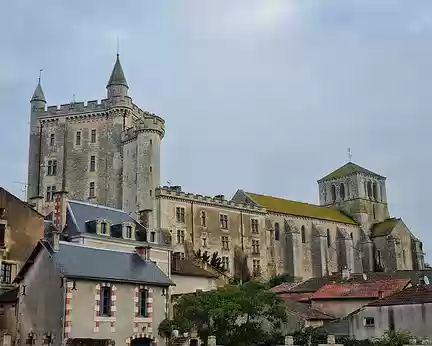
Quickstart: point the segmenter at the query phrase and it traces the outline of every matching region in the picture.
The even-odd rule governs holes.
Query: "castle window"
[[[4,223],[0,223],[0,247],[4,247],[5,245],[5,240],[6,224]]]
[[[383,190],[383,189],[382,185],[379,185],[380,193],[380,200],[383,201],[384,201]]]
[[[341,184],[340,185],[340,197],[343,201],[345,198],[345,187],[343,183]]]
[[[372,183],[369,181],[367,184],[367,193],[369,198],[372,197]]]
[[[152,144],[152,139],[150,139],[150,143],[149,141],[150,147]]]
[[[92,129],[91,132],[91,143],[96,143],[96,129]]]
[[[346,183],[346,194],[347,198],[350,198],[350,181],[349,179]]]
[[[306,243],[306,234],[305,227],[303,226],[301,226],[301,237],[302,243]]]
[[[104,235],[107,235],[108,233],[108,226],[106,222],[101,222],[100,227],[100,233]]]
[[[12,273],[12,264],[8,263],[2,262],[1,266],[1,270],[0,277],[2,283],[6,283],[9,284],[11,283]]]
[[[100,301],[100,315],[103,316],[111,316],[111,287],[106,286],[102,286],[100,290],[100,296],[101,294]]]
[[[150,231],[150,242],[154,242],[153,243],[156,241],[156,234],[153,230],[151,233]]]
[[[48,165],[47,175],[52,176],[58,175],[57,174],[57,160],[48,160]]]
[[[177,243],[179,244],[183,244],[185,240],[185,237],[184,230],[177,230]]]
[[[149,194],[151,198],[152,195],[152,190],[149,190]]]
[[[331,196],[332,202],[335,202],[336,200],[336,189],[335,185],[332,185],[331,188]]]
[[[53,201],[53,196],[56,191],[56,186],[47,186],[46,191],[46,201],[49,202]]]
[[[252,242],[252,253],[255,254],[259,254],[260,252],[260,247],[259,240],[255,239],[253,239]]]
[[[253,273],[259,273],[260,269],[260,260],[256,259],[254,259],[253,262]]]
[[[331,230],[327,229],[327,245],[330,249],[331,245],[331,236],[330,231]]]
[[[228,229],[228,215],[224,214],[220,214],[220,228],[223,229]]]
[[[229,263],[229,257],[225,256],[222,257],[222,262],[223,268],[225,271],[229,271],[230,268]]]
[[[141,289],[139,293],[139,316],[142,317],[148,317],[148,311],[147,307],[148,303],[148,290],[145,289]]]
[[[185,221],[185,208],[179,207],[177,207],[176,210],[176,218],[177,222],[184,223]]]
[[[375,205],[372,206],[373,215],[373,219],[376,219],[376,212]]]
[[[50,146],[54,146],[55,140],[55,134],[50,134]]]
[[[350,233],[350,238],[353,239],[353,232]]]
[[[204,227],[208,226],[207,225],[207,216],[205,211],[201,211],[201,225]]]
[[[90,159],[90,163],[89,170],[90,172],[94,172],[96,169],[96,158],[95,156],[91,156]]]
[[[406,264],[406,250],[402,250],[403,263],[405,267]]]
[[[275,240],[278,241],[280,240],[280,227],[279,223],[276,222],[275,225]]]
[[[149,172],[152,173],[152,166],[149,167]]]
[[[89,185],[89,196],[90,198],[94,198],[95,196],[95,184],[94,182],[90,182]]]
[[[229,250],[229,240],[228,236],[221,236],[222,249],[223,248],[225,250]]]
[[[252,233],[259,233],[259,226],[258,219],[251,219],[251,229]]]
[[[77,131],[76,133],[75,144],[77,145],[81,145],[81,131]]]
[[[378,198],[378,192],[377,185],[375,182],[373,185],[373,197],[376,201]]]

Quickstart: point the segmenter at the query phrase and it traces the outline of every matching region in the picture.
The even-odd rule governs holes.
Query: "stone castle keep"
[[[386,178],[350,162],[341,167],[318,181],[320,205],[314,205],[238,190],[230,201],[221,196],[209,197],[185,192],[178,186],[160,186],[160,146],[165,133],[163,119],[138,107],[128,95],[128,85],[118,55],[107,85],[107,98],[100,101],[75,102],[58,106],[47,106],[40,80],[31,100],[31,120],[28,179],[28,200],[46,215],[54,209],[53,191],[68,191],[68,198],[124,210],[171,243],[174,251],[182,257],[191,256],[191,249],[218,253],[229,276],[239,276],[238,258],[240,253],[246,260],[250,273],[266,277],[283,273],[302,278],[330,275],[345,268],[353,272],[423,269],[424,265],[422,243],[411,232],[402,220],[389,216],[386,189]]]

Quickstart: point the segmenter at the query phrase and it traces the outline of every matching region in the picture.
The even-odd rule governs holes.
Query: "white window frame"
[[[131,222],[124,222],[122,225],[122,235],[124,239],[133,240],[137,239],[136,238],[135,233],[135,224]],[[131,237],[128,237],[127,234],[128,227],[131,227]]]

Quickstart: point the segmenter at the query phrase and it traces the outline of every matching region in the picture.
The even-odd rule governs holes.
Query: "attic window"
[[[364,326],[369,327],[374,327],[374,317],[365,317],[364,320]]]
[[[101,222],[100,225],[100,234],[105,235],[109,235],[109,226],[107,222]]]
[[[153,244],[156,240],[156,232],[152,231],[150,233],[150,242],[153,242]]]
[[[126,238],[130,238],[128,239],[132,238],[132,226],[126,226],[126,235],[125,233]]]

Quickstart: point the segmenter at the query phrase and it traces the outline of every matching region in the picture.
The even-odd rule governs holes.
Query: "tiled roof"
[[[217,278],[217,276],[204,269],[200,267],[199,267],[192,262],[188,260],[177,260],[177,267],[176,269],[173,265],[170,273],[174,274],[188,276],[204,277],[211,278]]]
[[[307,304],[298,302],[291,300],[284,300],[287,311],[294,315],[301,320],[334,320],[335,317],[324,313],[318,310],[311,307]]]
[[[274,293],[281,293],[288,292],[294,287],[300,283],[283,283],[271,288],[270,291]]]
[[[286,293],[279,295],[280,298],[286,300],[291,300],[301,302],[309,301],[313,293]]]
[[[432,285],[415,285],[411,287],[405,289],[394,294],[384,298],[368,304],[368,306],[383,306],[398,305],[415,304],[419,304],[432,303]]]
[[[360,173],[380,178],[384,178],[384,177],[377,174],[358,165],[352,162],[349,162],[344,165],[331,173],[320,179],[321,180],[331,180],[336,179],[350,175],[356,173]]]
[[[385,297],[401,290],[409,284],[410,280],[383,280],[375,282],[353,283],[347,283],[329,284],[324,286],[312,295],[310,299],[314,300],[323,299],[341,299],[364,298],[373,298],[371,299],[379,298],[381,292],[384,297]]]
[[[401,220],[400,218],[391,218],[384,220],[385,221],[373,225],[372,230],[372,237],[376,237],[385,236],[389,235],[396,226]]]
[[[341,211],[334,209],[306,203],[283,199],[275,197],[264,195],[247,192],[245,192],[247,196],[257,203],[271,212],[300,216],[317,219],[356,225],[356,222],[348,216],[342,213]]]

